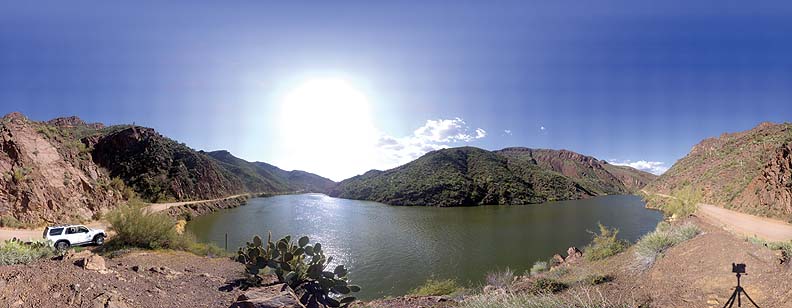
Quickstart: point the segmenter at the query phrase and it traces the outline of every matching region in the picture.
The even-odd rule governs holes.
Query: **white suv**
[[[98,229],[90,229],[83,225],[61,225],[55,226],[46,227],[43,234],[44,239],[50,240],[56,249],[64,250],[72,246],[91,244],[102,245],[106,237],[104,230]]]

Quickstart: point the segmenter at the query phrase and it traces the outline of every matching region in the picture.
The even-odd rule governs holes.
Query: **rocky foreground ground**
[[[244,266],[229,259],[200,257],[188,253],[167,251],[133,251],[100,257],[88,251],[67,254],[63,259],[44,260],[28,265],[0,266],[0,306],[7,307],[206,307],[237,307],[300,307],[290,290],[276,284],[261,289],[244,291],[239,289],[237,283],[243,274]],[[792,270],[780,252],[745,240],[691,217],[691,222],[698,224],[704,233],[688,241],[673,247],[649,269],[643,271],[636,268],[633,248],[603,261],[589,262],[582,258],[568,264],[561,275],[555,274],[557,279],[573,286],[561,294],[579,292],[584,288],[587,295],[606,298],[612,302],[626,302],[657,307],[721,307],[733,290],[736,280],[731,270],[731,262],[747,263],[748,275],[743,277],[743,286],[760,307],[792,307]],[[464,297],[397,297],[357,304],[356,307],[456,307]],[[608,276],[613,279],[595,286],[579,286],[572,283],[592,274]],[[530,284],[532,278],[517,277],[510,292],[520,292],[521,286]],[[484,293],[496,295],[508,291],[485,287]]]

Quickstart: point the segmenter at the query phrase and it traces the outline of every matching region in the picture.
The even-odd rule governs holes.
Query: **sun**
[[[326,169],[327,176],[339,178],[370,158],[370,150],[377,137],[375,127],[371,115],[371,107],[366,94],[347,80],[339,78],[317,78],[304,81],[285,93],[280,100],[281,108],[279,130],[281,142],[288,154],[288,165],[306,169],[311,168],[317,172]]]

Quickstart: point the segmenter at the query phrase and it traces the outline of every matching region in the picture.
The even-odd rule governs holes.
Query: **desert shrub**
[[[291,236],[287,236],[273,243],[271,233],[265,243],[258,235],[239,249],[236,260],[241,263],[245,264],[248,276],[247,285],[259,285],[263,279],[260,275],[261,271],[265,269],[275,274],[280,282],[287,284],[299,294],[301,302],[309,307],[327,306],[332,307],[346,307],[355,300],[355,297],[348,296],[338,300],[337,297],[344,296],[360,290],[359,286],[349,285],[347,275],[348,271],[344,265],[338,265],[331,271],[326,270],[333,258],[325,256],[320,242],[310,246],[308,236],[303,236],[293,243]]]
[[[7,215],[4,215],[0,216],[0,227],[13,228],[23,228],[27,226],[27,225],[21,222],[13,216]]]
[[[487,273],[485,277],[485,280],[488,285],[494,286],[498,288],[509,288],[514,280],[514,271],[507,267],[501,271],[495,271]]]
[[[410,291],[409,295],[420,296],[434,296],[449,295],[461,291],[463,288],[455,280],[451,279],[439,280],[433,279],[429,279],[422,285]]]
[[[0,265],[27,264],[39,259],[51,257],[56,253],[54,249],[49,241],[35,241],[27,244],[17,240],[6,240],[0,246]]]
[[[136,201],[132,201],[105,215],[111,226],[110,229],[117,233],[112,239],[112,244],[120,246],[128,246],[149,249],[168,248],[175,249],[182,248],[177,246],[183,244],[180,239],[174,228],[175,222],[172,218],[160,213],[154,213],[146,211],[142,203]]]
[[[530,269],[529,273],[532,276],[539,274],[548,270],[549,269],[548,264],[547,262],[543,261],[536,261]]]
[[[538,278],[532,282],[530,292],[534,294],[549,294],[556,293],[560,292],[564,290],[569,286],[564,283],[550,278]]]
[[[547,278],[554,279],[560,279],[570,273],[572,271],[567,267],[556,267],[548,271],[546,275],[543,275]]]
[[[621,252],[627,248],[628,244],[627,242],[619,239],[617,237],[619,231],[615,228],[610,228],[598,223],[599,229],[599,234],[594,234],[593,242],[584,248],[585,254],[585,258],[590,261],[600,260],[612,256]]]
[[[692,224],[688,224],[680,226],[672,226],[668,224],[662,223],[658,225],[655,231],[645,235],[635,244],[635,251],[638,269],[644,270],[650,268],[657,259],[668,249],[673,246],[688,240],[694,237],[700,233],[699,228]]]
[[[609,282],[613,280],[613,276],[610,275],[592,274],[584,277],[580,282],[586,285],[592,286],[597,285],[604,283]]]
[[[495,295],[489,294],[470,297],[466,298],[460,305],[461,308],[565,308],[569,307],[582,308],[624,308],[643,307],[642,303],[638,303],[633,300],[627,300],[606,298],[603,294],[597,291],[592,291],[588,289],[583,289],[579,291],[575,290],[571,290],[565,294],[516,294],[510,293]]]
[[[666,201],[660,208],[664,212],[666,216],[673,217],[678,217],[680,218],[689,216],[697,210],[697,205],[701,198],[700,194],[691,186],[686,186],[686,187],[675,192],[672,199]]]
[[[749,237],[745,239],[752,244],[764,246],[772,250],[779,250],[782,254],[782,258],[785,262],[789,262],[792,258],[792,241],[782,242],[769,242],[754,236],[755,237]]]

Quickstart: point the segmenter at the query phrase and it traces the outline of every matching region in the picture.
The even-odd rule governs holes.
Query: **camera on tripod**
[[[733,273],[742,274],[746,273],[746,264],[742,263],[736,263],[738,264],[732,263],[732,271]]]

